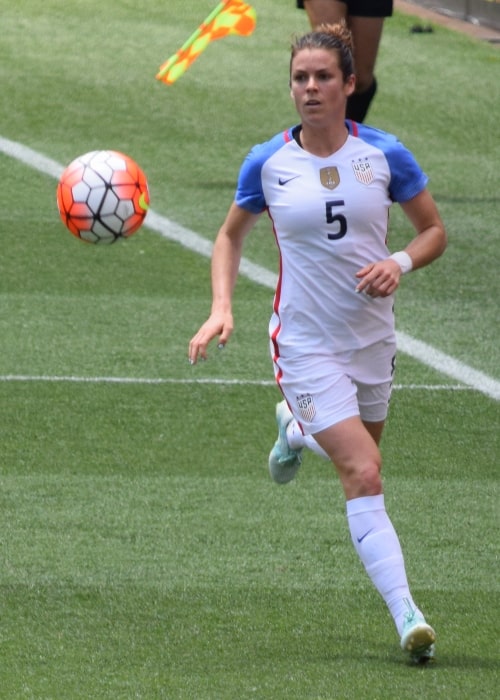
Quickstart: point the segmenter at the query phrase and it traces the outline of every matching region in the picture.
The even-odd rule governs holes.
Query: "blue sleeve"
[[[424,190],[428,182],[428,177],[423,171],[411,152],[393,135],[364,125],[358,125],[360,137],[372,145],[382,150],[389,165],[390,175],[389,194],[392,200],[399,203],[403,203],[411,199]]]
[[[267,142],[259,144],[253,147],[242,164],[239,175],[235,198],[235,201],[237,205],[253,213],[258,214],[265,210],[267,205],[264,195],[261,175],[263,166],[270,157],[292,139],[292,128],[277,134]]]
[[[411,152],[405,148],[401,142],[395,140],[393,147],[386,152],[386,157],[390,167],[391,177],[389,188],[389,193],[393,201],[400,203],[408,201],[424,190],[428,182],[428,177],[422,170]]]
[[[245,159],[240,169],[235,197],[235,201],[237,205],[255,214],[261,213],[266,208],[266,204],[262,187],[261,172],[265,159],[262,159],[262,146],[255,146],[249,153]]]

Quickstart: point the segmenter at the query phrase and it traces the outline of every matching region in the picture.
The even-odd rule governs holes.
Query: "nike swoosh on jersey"
[[[282,178],[280,177],[278,181],[280,186],[284,186],[285,185],[291,181],[299,177],[300,177],[300,175],[296,175],[289,178]]]

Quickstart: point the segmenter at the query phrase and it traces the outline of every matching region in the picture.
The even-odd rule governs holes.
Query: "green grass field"
[[[210,307],[209,260],[199,252],[169,239],[173,221],[211,242],[231,201],[239,166],[249,147],[296,121],[287,86],[289,37],[307,28],[305,14],[295,10],[293,0],[254,1],[259,25],[250,38],[229,37],[212,45],[177,84],[169,88],[154,79],[157,71],[216,4],[213,0],[18,1],[2,8],[0,142],[26,146],[63,166],[85,151],[111,147],[135,157],[149,177],[153,209],[163,226],[145,227],[130,240],[108,248],[77,242],[61,225],[55,203],[56,179],[40,166],[0,152],[1,269],[0,362],[0,698],[7,700],[145,699],[200,700],[385,700],[497,698],[498,693],[499,559],[498,532],[499,388],[500,384],[498,239],[500,142],[498,136],[500,51],[436,26],[434,34],[409,34],[414,18],[397,14],[387,23],[377,71],[380,88],[368,121],[400,136],[424,167],[449,231],[449,250],[435,265],[405,278],[396,306],[401,337],[424,343],[423,357],[401,351],[383,449],[386,501],[404,548],[412,591],[438,633],[438,659],[433,667],[413,668],[406,663],[387,610],[363,572],[350,543],[340,486],[327,464],[308,454],[298,479],[287,487],[273,486],[266,472],[267,454],[275,439],[274,404],[279,398],[268,357],[267,324],[273,295],[270,287],[242,274],[235,298],[236,331],[229,346],[193,368],[187,363],[187,344]],[[268,223],[263,220],[249,238],[244,255],[253,263],[275,274],[277,255]],[[412,232],[396,209],[391,218],[391,248],[400,249]]]

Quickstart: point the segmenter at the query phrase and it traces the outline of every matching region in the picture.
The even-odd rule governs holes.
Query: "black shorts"
[[[392,15],[393,11],[393,0],[339,0],[347,5],[348,15],[352,16],[369,17],[388,17]],[[297,0],[297,8],[304,9],[304,0]]]

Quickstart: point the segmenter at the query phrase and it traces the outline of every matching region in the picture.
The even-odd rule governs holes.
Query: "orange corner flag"
[[[176,81],[198,57],[210,42],[231,34],[247,36],[253,32],[256,24],[256,12],[252,6],[240,0],[222,0],[198,28],[175,54],[170,57],[160,68],[155,78],[169,85]]]

